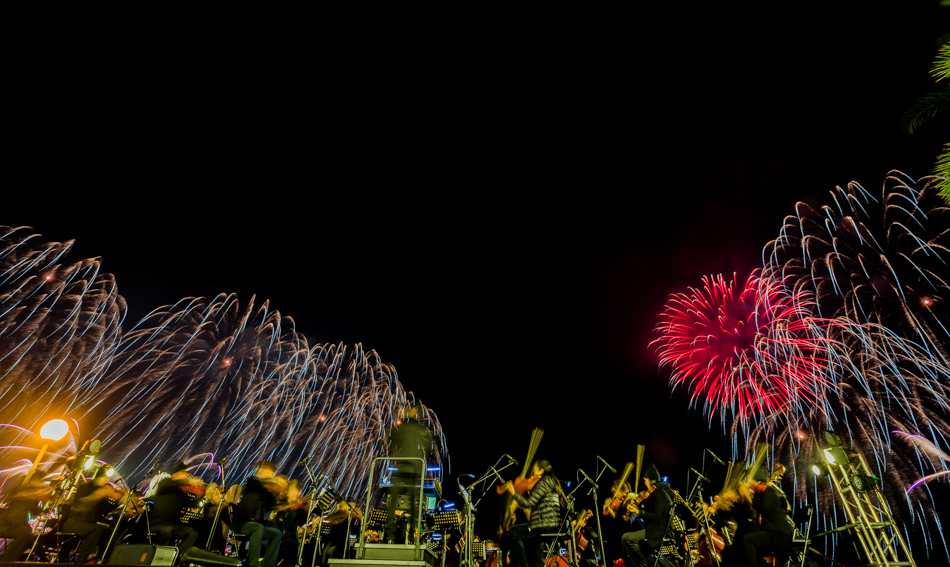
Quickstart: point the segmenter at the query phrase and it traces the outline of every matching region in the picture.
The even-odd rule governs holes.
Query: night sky
[[[635,458],[637,443],[682,492],[688,467],[701,468],[704,447],[728,458],[730,442],[708,427],[680,391],[672,394],[647,346],[665,299],[712,274],[747,276],[798,200],[819,205],[832,187],[856,181],[876,193],[891,168],[919,177],[929,174],[942,138],[932,130],[910,137],[899,131],[900,116],[914,100],[935,87],[928,74],[947,13],[932,1],[815,13],[793,5],[702,13],[672,6],[654,16],[589,14],[537,22],[378,36],[353,23],[351,36],[312,45],[290,36],[265,51],[216,45],[90,58],[63,52],[19,86],[22,105],[8,134],[18,148],[9,153],[0,224],[32,227],[48,241],[76,240],[71,259],[99,256],[129,304],[126,328],[153,309],[184,297],[233,292],[290,316],[311,343],[361,343],[395,366],[403,384],[439,415],[452,460],[445,490],[454,499],[456,474],[481,475],[505,452],[522,461],[533,427],[546,430],[537,456],[551,460],[561,480],[575,480],[578,467],[594,476],[598,454],[618,469]]]

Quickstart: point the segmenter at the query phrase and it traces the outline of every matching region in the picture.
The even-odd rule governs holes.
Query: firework
[[[925,538],[931,521],[940,527],[926,489],[911,492],[913,470],[919,470],[919,452],[895,447],[891,430],[910,431],[945,444],[950,430],[950,413],[947,314],[944,303],[950,271],[950,217],[930,178],[918,186],[896,171],[887,178],[880,201],[856,183],[832,192],[831,203],[816,210],[799,202],[795,215],[787,217],[779,237],[764,248],[766,263],[759,281],[744,290],[767,289],[790,302],[791,308],[754,319],[768,324],[758,332],[727,334],[741,318],[731,314],[742,308],[742,294],[732,293],[737,286],[707,281],[705,291],[673,296],[659,320],[657,345],[661,366],[671,366],[673,387],[686,384],[707,397],[707,417],[729,422],[736,454],[764,442],[772,447],[772,460],[791,464],[795,498],[819,503],[825,513],[823,521],[835,524],[834,499],[829,487],[810,479],[809,465],[820,457],[818,440],[827,429],[839,432],[850,448],[865,455],[885,481],[882,488],[899,506],[896,514],[923,523]],[[761,334],[774,327],[782,328],[781,316],[808,353],[808,366],[796,365],[800,355],[780,342],[760,343]],[[751,383],[767,384],[764,400],[783,403],[751,403],[742,388],[755,391]],[[800,384],[802,395],[780,397],[782,384]],[[806,374],[791,382],[782,365],[794,365]],[[730,335],[742,338],[731,343],[732,351],[719,348]],[[735,408],[755,408],[755,420]],[[772,358],[775,366],[770,370],[756,361]],[[722,382],[734,387],[712,389],[706,384]],[[745,314],[759,312],[747,298]]]
[[[222,294],[212,300],[191,297],[155,310],[126,332],[120,327],[126,307],[110,274],[101,273],[98,259],[63,264],[72,243],[44,243],[27,229],[0,227],[0,419],[10,425],[0,428],[4,447],[0,451],[6,478],[19,472],[36,454],[34,432],[45,418],[67,416],[73,421],[71,441],[48,453],[52,470],[77,453],[76,442],[80,424],[104,445],[98,457],[118,466],[127,479],[145,478],[155,464],[166,467],[181,459],[211,476],[226,473],[226,483],[240,483],[261,458],[272,460],[287,474],[295,473],[293,465],[306,456],[314,475],[328,475],[337,489],[352,497],[364,491],[372,460],[386,453],[386,435],[416,397],[403,389],[394,367],[361,345],[311,344],[295,331],[294,320],[270,309],[267,302],[256,308],[254,297],[244,309],[235,296]],[[445,439],[436,415],[420,404],[422,421],[432,430],[437,464],[448,467]]]
[[[818,316],[880,325],[898,336],[932,350],[931,355],[946,359],[944,347],[948,339],[947,317],[948,279],[950,275],[950,209],[937,191],[935,178],[925,178],[917,185],[900,172],[892,172],[885,181],[880,200],[856,183],[831,191],[829,203],[816,210],[803,203],[796,204],[796,214],[787,216],[778,238],[765,247],[766,260],[763,277],[782,280],[796,293],[807,292],[814,298]]]
[[[6,461],[27,457],[29,452],[15,448],[30,439],[40,424],[51,418],[79,412],[94,401],[98,394],[96,385],[100,383],[118,344],[125,307],[111,274],[101,273],[99,260],[90,259],[68,264],[61,263],[73,244],[43,242],[26,228],[0,227],[0,371],[0,422],[21,426],[2,430],[5,448],[0,454]]]
[[[247,475],[261,458],[274,461],[284,473],[303,457],[312,457],[312,469],[332,476],[343,493],[355,490],[365,478],[372,459],[385,453],[385,437],[402,409],[414,399],[404,390],[392,365],[382,362],[374,351],[364,351],[360,344],[350,350],[341,344],[309,346],[305,338],[295,332],[293,320],[269,309],[266,302],[256,311],[252,301],[243,311],[234,295],[221,295],[211,301],[191,298],[151,313],[123,338],[105,380],[110,386],[103,396],[102,435],[105,446],[135,448],[118,458],[119,463],[167,463],[214,447],[217,458],[229,457],[231,471]],[[444,452],[444,439],[436,416],[426,409],[425,420],[434,431],[439,455]]]
[[[826,342],[821,329],[827,322],[811,317],[807,297],[787,295],[780,285],[752,274],[742,286],[735,278],[729,282],[721,276],[703,277],[703,288],[671,296],[656,328],[659,337],[650,344],[658,356],[661,368],[668,367],[672,370],[671,383],[674,388],[687,388],[691,393],[691,404],[695,406],[702,400],[705,414],[711,419],[718,415],[726,428],[726,419],[746,427],[773,416],[781,416],[793,420],[799,408],[812,406],[820,400],[831,385],[824,378],[829,363]]]

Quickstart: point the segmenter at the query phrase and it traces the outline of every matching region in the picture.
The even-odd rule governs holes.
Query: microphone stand
[[[305,525],[309,525],[313,512],[316,506],[319,494],[318,491],[320,485],[314,477],[306,462],[303,465],[314,487],[311,492],[311,500],[308,508],[307,521]],[[321,513],[316,525],[314,537],[314,551],[312,559],[311,567],[315,567],[317,554],[321,548],[322,538],[322,524],[323,516]],[[302,564],[303,545],[301,543],[298,553],[298,566]],[[303,538],[306,540],[306,530]],[[328,478],[324,474],[324,479]]]
[[[100,557],[98,559],[97,563],[102,564],[105,560],[112,543],[124,516],[126,508],[131,500],[135,486],[142,482],[147,477],[149,473],[146,473],[138,482],[133,485],[128,487],[127,495],[120,509],[119,515],[116,521],[112,531]]]
[[[712,525],[707,514],[703,510],[701,526],[706,539],[707,547],[707,552],[713,560],[713,566],[718,567],[720,563],[719,555],[715,548],[714,535],[712,529]],[[702,486],[701,488],[702,479],[698,477],[693,490],[698,493],[698,501],[703,502]],[[692,502],[692,492],[686,502]]]
[[[473,559],[474,535],[473,524],[474,526],[474,514],[475,508],[472,503],[468,493],[460,481],[458,481],[459,494],[462,496],[465,506],[465,521],[466,525],[464,551],[464,557],[460,564],[469,567],[474,566]],[[472,486],[476,485],[473,482]]]
[[[597,566],[606,567],[606,558],[603,533],[600,518],[601,514],[596,510],[596,506],[600,505],[597,491],[597,487],[600,481],[601,476],[606,472],[607,468],[601,469],[598,462],[597,468],[600,469],[596,476],[596,482],[592,483],[591,491],[593,495],[595,510],[594,508],[594,513],[596,520],[598,534],[598,538],[600,546],[600,559]]]
[[[480,494],[474,504],[471,501],[468,492],[459,481],[459,492],[465,503],[465,522],[466,526],[464,547],[465,547],[464,558],[461,563],[467,567],[474,567],[473,548],[474,550],[474,525],[475,519],[474,514],[480,501],[488,493],[489,484],[484,485]],[[495,466],[491,466],[482,476],[470,484],[470,488],[483,483],[492,475],[496,476],[500,482],[505,483]],[[499,470],[503,470],[514,463],[510,461]]]
[[[567,502],[566,511],[560,527],[555,539],[549,547],[545,559],[545,564],[549,564],[554,555],[555,546],[563,535],[570,534],[568,541],[568,551],[569,563],[574,567],[578,566],[578,559],[575,548],[575,539],[571,523],[572,520],[575,516],[575,502],[574,493],[577,492],[586,480],[589,480],[585,474],[585,480],[581,480],[573,490],[564,496]],[[592,481],[592,486],[596,486]]]
[[[226,488],[225,481],[224,462],[228,459],[225,457],[219,464],[221,475],[220,493],[221,495],[210,530],[208,539],[205,546],[205,550],[210,551],[212,539],[219,521],[222,508],[226,506],[228,503],[226,499]]]

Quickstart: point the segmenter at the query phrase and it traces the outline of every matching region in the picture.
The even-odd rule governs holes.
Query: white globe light
[[[65,437],[68,432],[68,426],[67,422],[61,419],[54,419],[44,424],[40,431],[40,436],[44,439],[54,441],[58,441]]]

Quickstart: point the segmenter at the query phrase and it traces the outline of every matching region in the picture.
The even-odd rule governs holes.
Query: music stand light
[[[455,528],[460,526],[461,520],[459,511],[453,509],[452,511],[438,512],[431,514],[434,523],[434,527],[441,530],[444,528]]]
[[[373,526],[380,526],[385,525],[386,521],[386,510],[379,508],[375,508],[371,511],[369,520],[368,525]]]

